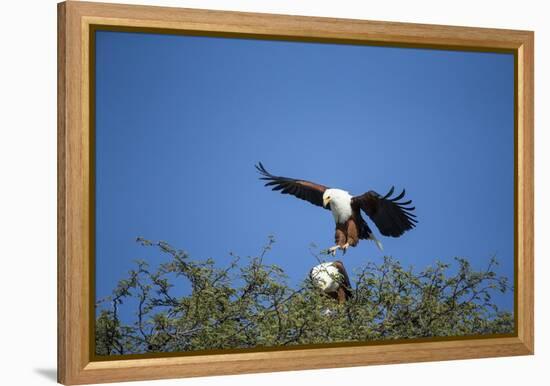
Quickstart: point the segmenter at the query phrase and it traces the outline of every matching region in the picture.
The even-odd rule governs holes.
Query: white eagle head
[[[323,207],[325,207],[325,209],[330,202],[331,198],[331,196],[329,192],[332,189],[327,189],[323,194]]]
[[[334,202],[341,205],[348,204],[351,200],[351,195],[347,192],[343,190],[339,189],[326,189],[323,195],[323,206],[326,207],[329,203]]]

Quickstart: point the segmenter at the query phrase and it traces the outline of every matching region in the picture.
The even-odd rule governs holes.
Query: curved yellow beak
[[[323,198],[323,207],[325,207],[325,209],[330,202],[330,197],[325,197],[327,198]]]

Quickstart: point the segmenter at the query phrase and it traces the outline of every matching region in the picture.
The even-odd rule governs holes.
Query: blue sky
[[[392,186],[405,190],[416,206],[419,226],[398,239],[381,237],[385,253],[420,271],[437,260],[450,262],[454,256],[467,257],[475,268],[484,268],[495,253],[501,264],[497,271],[513,280],[513,136],[514,58],[507,54],[163,35],[98,31],[96,39],[96,297],[107,296],[138,258],[157,264],[167,257],[135,242],[136,236],[165,241],[190,253],[193,258],[213,257],[222,265],[230,261],[229,252],[243,256],[256,255],[272,233],[277,241],[266,262],[281,265],[296,285],[316,262],[308,252],[312,242],[323,248],[333,245],[334,223],[330,213],[303,201],[269,191],[259,180],[253,165],[260,160],[273,174],[301,178],[360,194],[372,189],[383,194]],[[349,272],[368,261],[381,262],[383,254],[370,242],[363,241],[342,258]],[[513,309],[513,294],[498,297],[498,304],[506,309]]]

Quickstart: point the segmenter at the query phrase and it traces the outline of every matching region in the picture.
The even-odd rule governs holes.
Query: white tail
[[[376,243],[376,245],[380,251],[383,251],[383,246],[381,242],[375,237],[373,233],[370,233],[368,238]]]

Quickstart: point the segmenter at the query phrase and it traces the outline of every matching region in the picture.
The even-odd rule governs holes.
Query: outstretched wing
[[[405,190],[395,197],[390,198],[394,191],[394,186],[384,197],[373,191],[370,191],[360,196],[356,196],[352,198],[352,207],[359,208],[365,212],[375,224],[383,236],[399,237],[406,231],[415,227],[417,222],[416,217],[412,212],[416,207],[408,207],[412,201],[398,202],[405,196]]]
[[[322,207],[323,205],[323,194],[328,187],[307,181],[285,177],[271,175],[260,162],[259,164],[255,166],[258,172],[263,176],[259,179],[267,181],[264,186],[271,187],[273,191],[281,191],[282,194],[290,194],[300,199],[305,200],[315,205]]]

